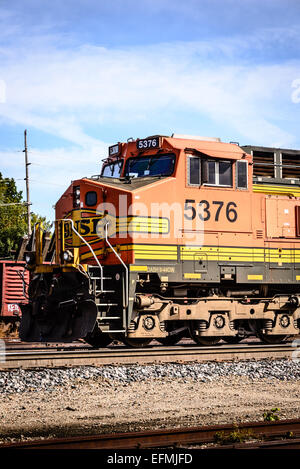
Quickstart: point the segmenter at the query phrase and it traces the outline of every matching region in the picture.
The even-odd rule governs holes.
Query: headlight
[[[63,258],[65,262],[71,262],[73,258],[74,257],[72,252],[68,250],[66,251],[64,251],[63,254]]]
[[[29,252],[26,252],[25,255],[25,260],[26,264],[31,265],[35,264],[36,262],[36,253],[33,251]]]
[[[73,207],[76,208],[80,207],[80,186],[74,186],[73,189]]]

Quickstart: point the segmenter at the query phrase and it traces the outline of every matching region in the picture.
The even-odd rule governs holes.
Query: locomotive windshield
[[[134,177],[161,176],[169,176],[173,173],[175,164],[175,154],[169,154],[167,155],[158,155],[137,157],[133,158],[129,158],[126,163],[124,176]]]
[[[119,178],[121,174],[122,164],[123,166],[123,161],[118,161],[116,162],[104,165],[102,171],[101,175],[102,177],[106,177]]]

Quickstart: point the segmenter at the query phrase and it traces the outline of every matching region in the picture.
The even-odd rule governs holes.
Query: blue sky
[[[300,112],[300,2],[296,0],[184,0],[80,0],[74,1],[0,0],[0,170],[4,176],[16,178],[19,189],[24,190],[23,131],[28,130],[32,209],[51,220],[55,217],[52,207],[71,180],[99,173],[101,161],[107,154],[107,147],[115,142],[155,134],[170,135],[174,133],[219,137],[226,142],[300,148],[299,118]]]

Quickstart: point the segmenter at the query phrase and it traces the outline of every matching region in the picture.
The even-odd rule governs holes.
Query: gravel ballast
[[[14,370],[0,372],[0,392],[1,396],[0,413],[1,420],[0,431],[1,440],[60,436],[119,431],[134,431],[144,429],[180,426],[209,425],[245,421],[262,420],[263,413],[274,407],[280,408],[280,418],[300,418],[299,400],[300,394],[300,362],[293,360],[273,360],[179,364],[112,366],[95,367],[87,366],[59,369]]]
[[[210,382],[223,377],[235,376],[246,377],[253,380],[262,379],[275,379],[283,381],[300,380],[300,363],[296,361],[284,360],[264,360],[257,362],[213,363],[179,364],[116,366],[105,366],[101,367],[83,366],[68,369],[16,370],[5,372],[0,372],[0,393],[19,393],[29,391],[51,391],[58,386],[64,386],[77,379],[85,380],[98,378],[103,379],[108,383],[117,383],[124,386],[136,382],[144,382],[148,380],[165,379],[189,379],[200,382]]]

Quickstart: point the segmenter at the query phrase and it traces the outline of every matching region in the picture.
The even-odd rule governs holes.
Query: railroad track
[[[103,349],[82,348],[71,350],[65,350],[47,349],[37,350],[33,349],[27,350],[0,350],[0,370],[4,370],[18,368],[55,367],[89,365],[96,366],[122,364],[136,364],[164,363],[173,362],[182,363],[208,361],[225,361],[255,359],[277,358],[290,358],[295,357],[299,350],[298,344],[290,343],[271,345],[257,343],[249,343],[244,344],[209,346],[202,346],[182,344],[170,347],[160,346],[153,346],[145,348],[127,348],[123,346],[114,346]]]
[[[16,342],[9,341],[5,341],[5,346],[7,351],[27,352],[32,350],[36,351],[59,350],[57,351],[63,350],[72,351],[70,350],[87,349],[93,348],[88,344],[83,342],[61,343],[46,343],[44,344],[40,342],[25,343],[20,341]]]
[[[237,426],[231,424],[206,427],[193,427],[180,429],[162,430],[157,430],[129,433],[123,433],[105,434],[89,436],[29,441],[25,442],[1,444],[0,448],[29,449],[94,449],[109,450],[163,448],[194,448],[200,445],[207,445],[220,441],[220,434],[223,435],[223,442],[228,436],[230,442],[230,435],[238,432],[242,435],[249,435],[252,442],[235,444],[209,446],[210,449],[229,448],[241,449],[239,448],[255,449],[259,447],[270,448],[300,448],[300,420],[285,420],[273,422],[252,422],[242,423]]]

